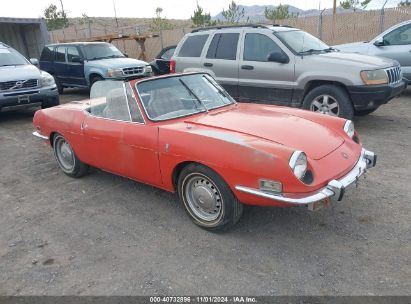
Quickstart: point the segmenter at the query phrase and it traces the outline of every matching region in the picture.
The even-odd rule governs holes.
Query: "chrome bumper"
[[[39,138],[44,140],[48,140],[49,139],[48,137],[41,134],[37,131],[36,131],[32,133],[32,135]]]
[[[308,205],[309,208],[311,203],[312,204],[316,202],[331,198],[341,201],[345,192],[345,188],[357,181],[366,171],[366,170],[375,166],[376,164],[377,156],[372,152],[365,149],[362,149],[361,155],[358,161],[352,170],[345,176],[338,180],[331,180],[326,187],[311,193],[297,193],[293,194],[289,193],[285,194],[278,194],[266,192],[256,189],[240,186],[234,187],[239,191],[258,196],[286,203],[298,205]]]

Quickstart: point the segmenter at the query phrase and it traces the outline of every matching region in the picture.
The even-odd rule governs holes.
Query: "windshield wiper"
[[[198,96],[193,92],[181,78],[179,78],[179,80],[183,85],[190,93],[191,94],[195,97],[200,105],[203,106],[207,113],[208,113],[209,110],[208,109]]]
[[[309,49],[309,50],[299,52],[300,55],[307,54],[311,54],[315,52],[320,52],[324,50],[313,49]]]
[[[1,67],[8,66],[16,66],[25,65],[23,64],[6,64],[4,65],[0,65]]]
[[[324,49],[321,51],[328,52],[338,51],[338,50],[332,47],[330,47],[328,48]]]

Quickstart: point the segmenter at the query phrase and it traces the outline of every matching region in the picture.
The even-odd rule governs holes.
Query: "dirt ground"
[[[81,179],[72,179],[63,174],[56,164],[51,149],[31,135],[33,110],[0,114],[0,295],[216,295],[410,295],[411,287],[411,160],[411,88],[402,97],[394,100],[372,114],[355,120],[356,126],[366,147],[378,154],[378,164],[360,184],[358,189],[347,193],[344,201],[317,212],[310,212],[302,208],[279,209],[273,208],[247,207],[241,220],[233,230],[227,233],[209,233],[192,224],[175,195],[97,170]],[[87,97],[87,92],[72,90],[61,97],[63,102]]]

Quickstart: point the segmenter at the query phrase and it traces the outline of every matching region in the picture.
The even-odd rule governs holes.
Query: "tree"
[[[398,5],[398,7],[411,7],[411,1],[409,0],[404,0],[406,1],[401,1]]]
[[[233,1],[232,1],[227,11],[223,9],[223,10],[222,14],[225,19],[226,22],[232,24],[238,24],[244,17],[245,13],[244,8],[242,8],[239,6]]]
[[[283,20],[292,17],[294,17],[294,14],[290,14],[289,11],[289,7],[290,6],[286,5],[279,4],[278,6],[272,9],[270,9],[267,7],[265,7],[265,9],[264,13],[266,18],[274,23],[277,21],[275,20]]]
[[[156,18],[153,18],[151,23],[150,26],[150,30],[153,32],[158,32],[162,30],[172,29],[173,27],[173,25],[167,21],[167,19],[161,17],[161,12],[162,14],[163,10],[161,7],[157,7],[155,11],[156,15]]]
[[[44,11],[44,15],[46,19],[47,25],[48,30],[55,30],[63,28],[68,26],[68,20],[66,15],[63,11],[59,11],[57,10],[57,6],[53,4],[50,4]]]
[[[210,13],[202,13],[204,12],[202,8],[198,5],[196,10],[194,10],[194,15],[190,17],[196,27],[201,27],[208,26],[216,22],[212,22],[211,19]]]
[[[362,0],[364,1],[356,0],[345,0],[340,2],[340,6],[344,9],[353,9],[355,12],[358,8],[362,9],[365,9],[371,1],[372,0]]]

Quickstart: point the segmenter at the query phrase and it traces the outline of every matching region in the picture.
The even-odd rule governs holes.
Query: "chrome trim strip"
[[[240,185],[235,186],[236,190],[250,194],[286,203],[298,205],[305,205],[314,203],[332,197],[339,201],[342,200],[345,188],[358,180],[358,178],[364,174],[366,170],[375,166],[376,162],[376,155],[372,152],[365,149],[362,149],[361,155],[355,166],[347,175],[338,180],[331,180],[326,187],[311,193],[296,193],[278,194],[266,192],[260,190],[242,186]]]
[[[32,135],[41,139],[45,140],[49,140],[49,137],[45,136],[41,134],[37,131],[36,131],[32,133]]]

